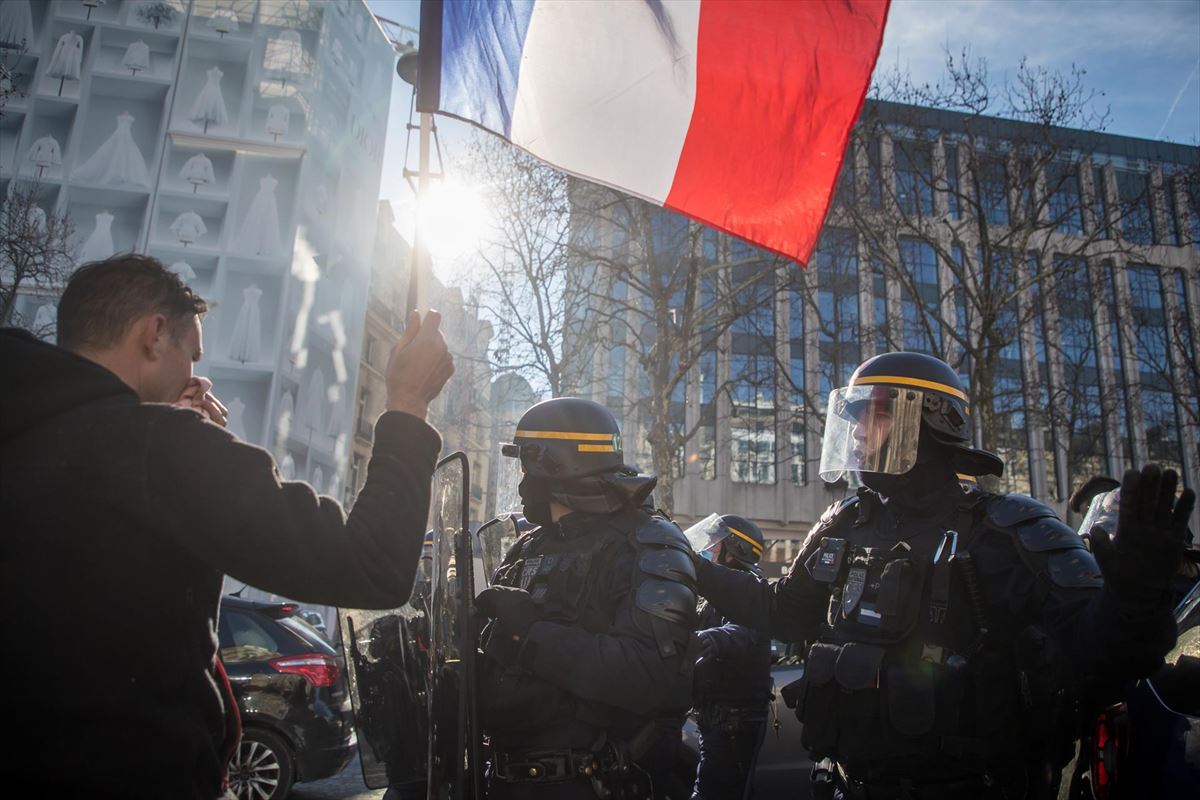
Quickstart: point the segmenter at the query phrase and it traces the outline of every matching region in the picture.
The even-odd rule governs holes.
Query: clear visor
[[[703,553],[711,551],[714,547],[730,535],[730,529],[722,520],[720,515],[714,513],[694,524],[684,531],[685,536],[693,549],[697,553]]]
[[[502,443],[499,447],[499,457],[494,460],[492,466],[497,474],[495,504],[493,512],[496,517],[511,513],[520,513],[523,507],[519,491],[519,485],[523,476],[521,461],[518,456],[519,448],[512,444]]]
[[[855,472],[869,472],[894,475],[907,473],[916,463],[923,397],[922,391],[882,386],[852,386],[835,389],[829,395],[819,471],[821,479],[830,483]]]
[[[1099,494],[1092,498],[1087,511],[1078,529],[1078,533],[1083,537],[1089,536],[1094,527],[1100,526],[1111,537],[1116,535],[1120,503],[1120,489],[1116,488],[1110,491]]]

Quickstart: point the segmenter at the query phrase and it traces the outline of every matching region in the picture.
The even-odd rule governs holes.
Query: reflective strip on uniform
[[[749,543],[756,555],[761,555],[763,551],[762,546],[756,542],[753,538],[745,534],[730,526],[729,529],[732,533]]]
[[[901,376],[861,376],[851,382],[851,386],[882,384],[895,384],[935,390],[954,396],[965,402],[969,401],[966,393],[959,389],[943,383],[916,378]]]
[[[567,440],[598,441],[611,442],[614,434],[608,433],[567,432],[553,431],[539,431],[517,430],[514,438],[550,439]]]
[[[578,452],[593,453],[616,453],[615,449],[611,444],[604,445],[578,444]]]

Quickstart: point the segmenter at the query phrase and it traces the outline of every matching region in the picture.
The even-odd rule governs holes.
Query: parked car
[[[802,677],[804,670],[799,647],[772,641],[773,663],[771,668],[774,698],[768,712],[768,723],[764,741],[759,753],[754,780],[754,793],[756,797],[785,797],[791,800],[807,800],[810,796],[810,774],[813,763],[806,749],[801,743],[801,724],[793,710],[786,706],[781,696],[781,689]],[[689,763],[693,779],[699,751],[698,730],[694,716],[690,716],[683,729],[684,761]]]
[[[275,800],[286,797],[295,783],[324,779],[340,772],[356,752],[356,738],[342,657],[303,620],[294,616],[297,606],[287,603],[262,603],[226,595],[222,603],[219,625],[220,654],[239,705],[244,736],[230,769],[230,787],[240,800]]]
[[[295,616],[304,620],[327,641],[329,640],[326,624],[321,613],[317,611],[309,609],[300,609]]]

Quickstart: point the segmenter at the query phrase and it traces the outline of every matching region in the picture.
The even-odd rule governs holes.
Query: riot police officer
[[[836,785],[849,798],[1050,797],[1072,749],[1071,688],[1079,679],[1109,682],[1151,674],[1173,643],[1175,631],[1167,588],[1178,561],[1195,496],[1189,489],[1175,502],[1177,475],[1151,465],[1124,475],[1119,536],[1096,535],[1092,554],[1050,508],[1029,497],[963,490],[956,475],[1000,475],[1004,466],[997,455],[971,447],[968,397],[952,368],[936,358],[913,353],[887,353],[868,360],[829,398],[820,473],[827,482],[849,474],[864,485],[855,495],[830,507],[812,529],[788,575],[774,584],[697,558],[698,589],[730,619],[770,631],[776,639],[809,642],[803,678],[784,693],[803,723],[802,741],[818,762],[815,787]]]
[[[617,422],[605,407],[583,399],[561,398],[536,404],[520,419],[513,443],[502,448],[505,455],[520,458],[523,475],[519,490],[526,518],[540,527],[516,539],[488,587],[476,599],[476,608],[492,621],[481,634],[484,656],[479,693],[482,725],[491,743],[488,788],[490,798],[622,798],[664,796],[680,741],[679,727],[690,704],[696,601],[690,546],[677,525],[643,505],[656,480],[624,466]]]
[[[692,800],[720,800],[750,797],[757,756],[765,734],[768,708],[772,695],[770,638],[757,630],[725,620],[714,606],[702,601],[699,611],[698,634],[702,652],[694,673],[695,706],[700,737],[700,757]],[[757,524],[738,515],[711,515],[692,526],[685,533],[694,550],[717,564],[757,574],[757,565],[763,553],[764,538]]]

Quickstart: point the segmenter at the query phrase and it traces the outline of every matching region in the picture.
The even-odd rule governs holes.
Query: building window
[[[792,293],[789,297],[789,360],[788,373],[791,386],[791,404],[792,412],[790,441],[791,449],[790,475],[793,483],[797,485],[804,485],[807,481],[806,458],[806,440],[805,433],[807,404],[805,394],[806,378],[804,301],[800,294]]]
[[[934,214],[932,157],[929,147],[915,142],[896,140],[894,144],[897,202],[902,213],[922,217],[930,217]]]
[[[936,355],[941,352],[940,297],[938,278],[938,263],[935,250],[927,241],[901,238],[899,245],[902,269],[911,279],[916,290],[915,297],[909,286],[901,283],[902,338],[904,349]]]
[[[365,472],[365,460],[361,454],[353,453],[351,460],[349,478],[346,488],[348,496],[347,500],[352,503],[353,499],[356,498],[361,489],[366,477]]]
[[[884,260],[876,255],[871,255],[872,301],[874,340],[876,353],[888,352],[892,349],[889,325],[886,269]]]
[[[1175,407],[1176,391],[1170,364],[1170,330],[1163,303],[1164,288],[1157,268],[1146,265],[1130,265],[1127,271],[1130,284],[1135,343],[1137,350],[1141,395],[1146,431],[1147,456],[1150,460],[1182,472],[1181,433]]]
[[[1133,464],[1133,453],[1129,430],[1128,397],[1127,392],[1122,329],[1117,311],[1116,276],[1115,268],[1111,262],[1105,262],[1102,267],[1105,297],[1109,314],[1107,343],[1112,357],[1114,384],[1106,395],[1108,405],[1116,417],[1120,444],[1120,469],[1113,471],[1116,475]]]
[[[365,388],[360,390],[358,397],[358,401],[356,411],[357,431],[360,436],[370,439],[373,438],[374,426],[374,420],[371,419],[370,400],[370,394]]]
[[[945,189],[947,198],[948,212],[950,219],[956,220],[960,218],[960,189],[958,155],[958,149],[956,145],[946,145],[944,149],[945,157]]]
[[[1030,329],[1033,353],[1022,353],[1023,358],[1034,360],[1037,386],[1029,392],[1032,409],[1036,409],[1036,425],[1029,427],[1029,448],[1040,445],[1043,455],[1044,475],[1048,498],[1054,501],[1062,500],[1063,494],[1058,475],[1058,452],[1054,432],[1054,420],[1049,412],[1051,408],[1049,363],[1046,350],[1047,331],[1041,285],[1039,281],[1040,263],[1036,255],[1030,255],[1026,261],[1031,277],[1029,299],[1031,312]]]
[[[738,417],[731,420],[731,438],[732,448],[731,457],[732,481],[741,483],[772,484],[775,480],[775,437],[773,416],[757,415],[749,418]]]
[[[1186,205],[1187,229],[1190,235],[1191,243],[1194,248],[1200,249],[1200,175],[1193,173],[1180,178],[1183,182],[1184,194]]]
[[[883,205],[883,174],[881,154],[881,142],[877,137],[866,142],[866,150],[868,170],[867,178],[868,202],[871,208],[880,209]]]
[[[367,334],[364,345],[363,354],[362,361],[372,367],[376,367],[375,358],[378,344],[376,339],[372,335]]]
[[[1163,243],[1178,246],[1183,244],[1179,222],[1179,212],[1174,179],[1165,178],[1162,193],[1166,223],[1165,239]]]
[[[1050,217],[1050,222],[1058,232],[1073,235],[1083,234],[1082,207],[1078,174],[1078,165],[1052,162],[1045,171],[1048,212]]]
[[[1110,227],[1110,211],[1107,187],[1103,166],[1095,166],[1093,173],[1093,186],[1094,202],[1093,209],[1098,227],[1097,237],[1101,239],[1112,239]]]
[[[1091,288],[1086,264],[1078,259],[1058,255],[1056,259],[1056,289],[1060,319],[1059,330],[1062,367],[1062,385],[1056,393],[1056,411],[1067,437],[1067,485],[1072,491],[1093,475],[1107,473],[1108,456],[1104,432],[1104,411],[1101,401],[1101,382]]]
[[[1149,176],[1145,173],[1122,170],[1116,170],[1115,174],[1120,204],[1122,238],[1135,244],[1152,245],[1156,239],[1151,209]]]
[[[819,399],[823,402],[833,388],[843,386],[860,361],[858,292],[858,269],[855,236],[847,231],[827,228],[823,232],[816,251],[817,310],[820,323],[818,338],[820,373]]]
[[[991,226],[1006,226],[1010,225],[1009,185],[1006,167],[1002,161],[994,158],[981,158],[978,163],[980,194],[979,201],[983,210],[986,223]]]

